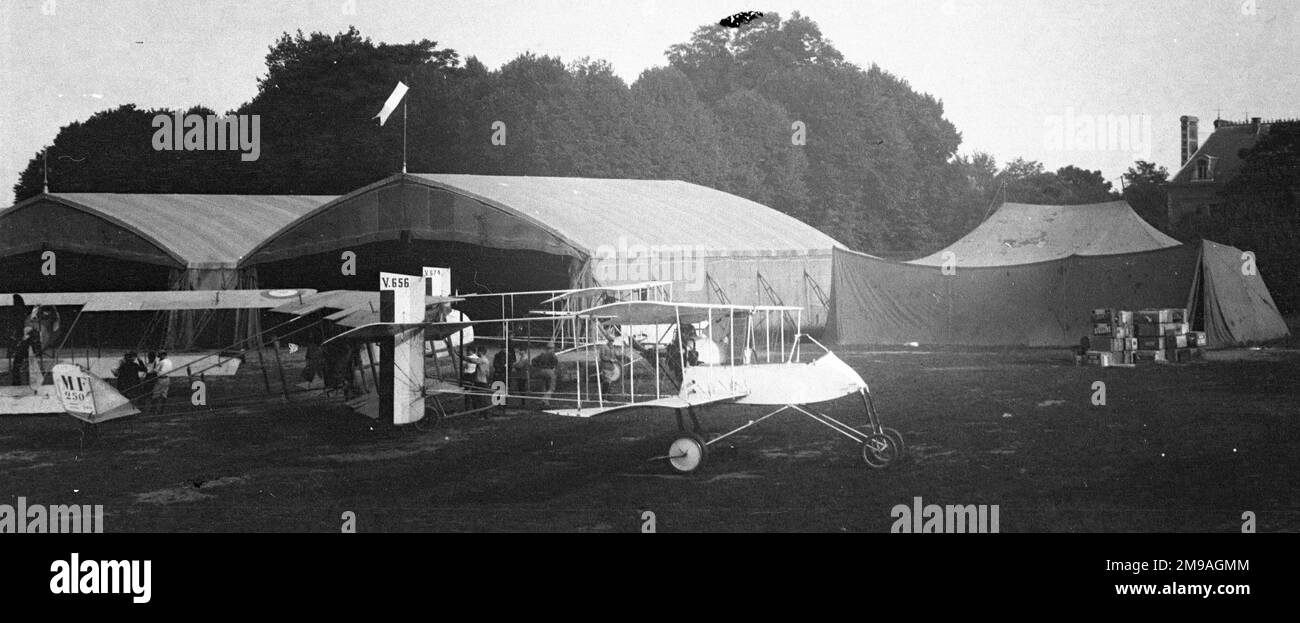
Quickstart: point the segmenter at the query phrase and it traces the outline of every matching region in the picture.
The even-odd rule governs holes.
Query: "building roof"
[[[711,256],[829,255],[838,242],[809,225],[769,207],[729,193],[682,181],[654,180],[442,174],[398,174],[325,204],[272,236],[251,254],[248,261],[257,263],[330,250],[345,240],[351,243],[395,239],[404,231],[417,238],[458,241],[505,249],[524,249],[586,258],[623,245],[705,248]]]
[[[1268,132],[1271,124],[1266,122],[1256,126],[1251,122],[1230,122],[1219,120],[1213,132],[1186,163],[1171,178],[1170,183],[1175,184],[1192,183],[1198,160],[1207,156],[1214,159],[1212,173],[1214,182],[1223,182],[1235,175],[1244,162],[1240,155],[1241,150],[1253,147],[1260,137]]]
[[[1155,229],[1134,212],[1127,202],[1123,200],[1105,203],[1066,206],[1005,203],[988,219],[967,235],[943,250],[908,263],[941,267],[951,252],[958,267],[1006,266],[1028,264],[1063,258],[1073,255],[1092,256],[1124,254],[1178,246],[1179,242]]]
[[[257,245],[269,235],[331,200],[333,196],[285,195],[239,195],[108,193],[51,193],[32,197],[0,213],[0,221],[26,215],[39,220],[43,215],[30,212],[52,202],[93,217],[136,236],[159,249],[180,265],[189,268],[233,268]],[[120,237],[112,244],[103,243],[105,255],[119,255]],[[91,244],[80,245],[79,251],[91,253],[98,252]]]
[[[426,174],[413,176],[432,184],[470,195],[529,216],[548,225],[581,248],[591,250],[618,243],[613,237],[624,231],[644,245],[700,245],[727,255],[759,252],[805,252],[811,249],[829,251],[840,243],[805,223],[761,204],[705,186],[674,180],[640,180],[569,177],[513,177],[489,175]]]

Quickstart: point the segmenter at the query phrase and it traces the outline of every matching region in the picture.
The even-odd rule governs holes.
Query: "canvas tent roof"
[[[711,256],[828,255],[837,242],[809,225],[761,204],[712,188],[675,180],[656,180],[443,174],[399,174],[358,190],[319,207],[276,233],[254,251],[246,263],[258,263],[331,250],[344,241],[363,243],[395,238],[401,229],[418,238],[470,241],[489,247],[537,251],[586,258],[603,249],[615,249],[621,244],[706,248]],[[400,208],[384,206],[380,194],[395,187],[413,195]],[[490,214],[469,206],[466,201],[489,207]],[[412,185],[435,191],[421,195],[412,191]],[[413,204],[427,209],[417,214],[408,209]]]
[[[329,201],[333,196],[283,195],[230,195],[115,193],[51,193],[32,197],[0,213],[0,222],[9,221],[3,228],[17,233],[36,231],[36,238],[47,242],[58,240],[58,231],[41,236],[40,223],[57,228],[60,220],[48,206],[52,203],[98,220],[105,226],[118,232],[94,236],[86,235],[85,227],[78,227],[66,234],[84,238],[68,242],[81,252],[122,257],[155,263],[169,260],[171,264],[195,269],[233,268],[265,237]],[[128,242],[132,235],[155,247],[161,254],[152,255],[138,250],[141,244]],[[16,222],[24,219],[31,221],[23,226]],[[0,244],[0,252],[6,252],[5,244]]]
[[[826,334],[828,341],[844,344],[903,344],[911,342],[976,346],[1065,346],[1078,344],[1081,337],[1091,333],[1091,309],[1189,308],[1202,310],[1209,346],[1228,346],[1285,337],[1288,331],[1259,273],[1242,274],[1240,249],[1206,241],[1198,245],[1183,245],[1135,253],[1099,256],[1075,256],[1031,264],[990,267],[959,267],[950,275],[935,267],[888,261],[837,249],[834,258],[832,294]]]
[[[673,180],[658,180],[425,174],[414,176],[433,184],[452,188],[528,216],[551,227],[580,248],[591,250],[617,242],[610,237],[618,232],[632,230],[642,245],[686,245],[706,247],[720,255],[757,255],[807,252],[810,248],[828,253],[837,241],[801,221],[748,199],[704,186]]]
[[[945,249],[909,263],[927,266],[941,266],[947,257],[954,257],[958,267],[1012,266],[1060,259],[1072,256],[1099,256],[1141,252],[1177,246],[1179,242],[1148,225],[1124,200],[1105,203],[1063,206],[1005,203],[988,219],[971,232]]]

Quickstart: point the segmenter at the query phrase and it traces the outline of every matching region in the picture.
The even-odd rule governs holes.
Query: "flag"
[[[375,117],[379,118],[381,127],[385,123],[389,116],[400,102],[407,91],[409,87],[403,83],[399,81],[397,85],[384,104],[382,108]]]

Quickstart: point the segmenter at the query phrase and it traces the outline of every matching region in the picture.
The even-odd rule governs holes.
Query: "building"
[[[815,328],[824,323],[833,247],[840,246],[833,238],[794,218],[742,197],[683,181],[657,180],[443,174],[397,174],[331,201],[267,237],[240,265],[256,272],[261,287],[309,287],[319,289],[376,289],[380,271],[419,274],[423,265],[451,268],[453,292],[484,293],[574,288],[653,281],[673,281],[672,298],[682,301],[745,304],[781,304],[804,307],[804,325]],[[463,305],[471,316],[500,316],[501,309],[475,309],[469,300]],[[354,270],[345,270],[348,257],[355,259]]]
[[[1215,119],[1213,132],[1202,144],[1198,144],[1198,118],[1191,116],[1182,116],[1181,121],[1180,149],[1181,157],[1180,167],[1167,184],[1167,216],[1172,227],[1189,214],[1205,213],[1221,203],[1219,194],[1243,164],[1242,151],[1254,146],[1261,136],[1266,135],[1275,121],[1263,121],[1257,116],[1245,122],[1236,122],[1220,119]]]
[[[453,288],[463,294],[544,290],[656,281],[672,281],[675,300],[802,306],[806,328],[824,324],[835,240],[800,221],[758,203],[717,190],[681,181],[398,174],[339,197],[75,193],[41,194],[0,212],[0,293],[297,288],[325,290],[377,290],[379,272],[419,274],[423,265],[451,268]],[[116,318],[98,317],[72,335],[72,343],[101,343],[220,347],[235,344],[258,325],[251,312],[226,310],[209,312],[181,311],[150,319],[135,313]],[[470,300],[465,311],[477,317],[501,317],[502,309],[475,309]],[[45,253],[53,251],[57,260],[54,274],[43,273]],[[520,301],[525,314],[533,301]]]
[[[334,198],[330,196],[285,195],[281,196],[114,193],[41,193],[0,212],[0,274],[5,275],[1,293],[239,289],[256,287],[256,275],[239,267],[249,251],[269,235]],[[70,343],[93,341],[107,345],[165,345],[172,349],[200,342],[210,346],[232,344],[249,330],[248,312],[226,311],[214,312],[175,311],[142,328],[139,314],[104,314],[80,327]]]

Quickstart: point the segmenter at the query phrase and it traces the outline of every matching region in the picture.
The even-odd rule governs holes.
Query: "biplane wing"
[[[469,322],[421,323],[388,323],[376,322],[350,329],[340,334],[325,340],[322,345],[341,340],[371,341],[384,337],[391,337],[412,329],[425,328],[425,340],[432,341],[445,339],[465,328],[473,325]]]
[[[374,292],[343,290],[334,290],[308,295],[272,308],[271,312],[300,316],[319,311],[328,312],[325,319],[340,325],[355,328],[380,323],[380,293]],[[425,296],[426,305],[460,302],[463,298],[442,296]]]
[[[626,292],[669,286],[673,282],[665,281],[649,281],[643,282],[604,286],[598,286],[564,291],[540,302],[546,304],[585,295]]]
[[[270,290],[211,290],[171,291],[141,291],[10,294],[0,294],[0,306],[12,306],[19,295],[25,305],[80,306],[82,312],[194,310],[207,309],[268,309],[282,306],[291,300],[297,300],[314,295],[317,291],[310,289],[274,289]]]
[[[802,308],[785,306],[756,306],[655,301],[627,301],[607,304],[575,312],[580,317],[596,316],[615,319],[625,324],[646,325],[658,325],[682,323],[697,323],[733,315],[740,317],[749,314],[768,312],[783,312],[792,313],[802,311]]]
[[[549,414],[570,417],[586,418],[638,407],[648,407],[674,409],[684,409],[722,402],[738,400],[746,395],[743,391],[726,394],[694,395],[685,398],[678,396],[669,396],[653,400],[615,404],[607,406],[595,406],[570,409],[553,409],[543,411]]]

